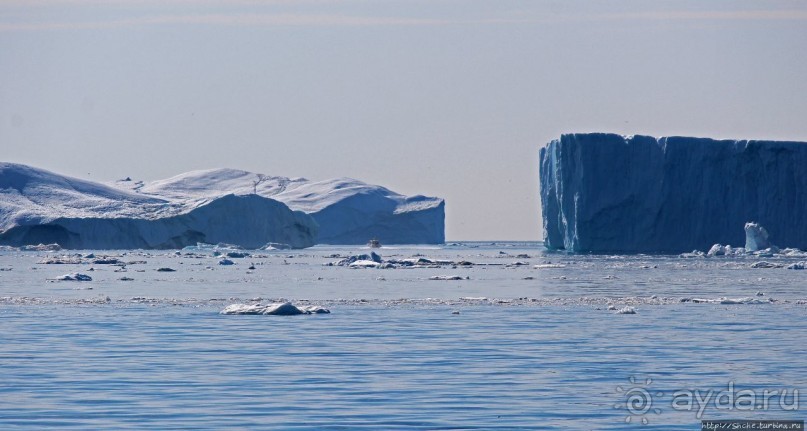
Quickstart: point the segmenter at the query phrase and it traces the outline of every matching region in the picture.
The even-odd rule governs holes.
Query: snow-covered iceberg
[[[129,179],[103,184],[68,177],[20,164],[0,163],[0,244],[16,246],[53,243],[72,249],[180,248],[201,243],[226,243],[254,250],[271,244],[275,248],[304,248],[318,243],[341,244],[363,244],[375,237],[383,244],[422,243],[444,243],[444,200],[437,198],[402,195],[381,187],[346,178],[316,182],[300,178],[275,177],[232,169],[218,169],[188,172],[168,179],[146,183]]]
[[[444,242],[444,199],[422,196],[404,196],[383,187],[348,178],[343,178],[314,182],[301,178],[276,177],[233,169],[213,169],[188,172],[168,179],[148,183],[129,181],[117,181],[113,186],[129,190],[141,196],[182,200],[195,199],[210,199],[230,193],[243,194],[255,193],[284,203],[294,210],[302,211],[312,216],[319,226],[316,242],[320,244],[365,244],[372,238],[378,239],[381,244],[440,244]]]
[[[744,245],[746,237],[743,228],[747,222],[754,221],[766,227],[770,242],[803,249],[807,248],[807,224],[801,221],[807,210],[807,143],[745,140],[715,140],[703,138],[631,136],[594,133],[563,135],[540,150],[540,183],[545,245],[549,248],[580,252],[679,252],[709,249],[714,243]]]
[[[316,222],[307,214],[289,209],[284,203],[254,194],[221,193],[198,198],[182,198],[144,194],[83,180],[62,176],[43,170],[19,164],[0,163],[0,244],[16,246],[45,243],[57,243],[66,248],[83,249],[179,248],[200,242],[213,243],[225,242],[247,248],[258,248],[269,242],[285,243],[298,248],[314,245],[317,232]]]

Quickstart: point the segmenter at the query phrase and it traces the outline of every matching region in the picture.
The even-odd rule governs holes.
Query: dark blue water
[[[231,281],[246,277],[244,268],[213,268],[203,283],[186,261],[177,273],[131,272],[136,284],[114,283],[119,274],[98,269],[91,290],[45,281],[42,271],[67,272],[49,265],[32,271],[34,257],[6,256],[1,266],[14,267],[0,278],[6,296],[0,304],[0,430],[159,429],[163,430],[362,429],[641,429],[641,418],[648,419],[647,429],[699,430],[697,412],[672,408],[672,393],[687,389],[722,391],[732,384],[739,390],[807,389],[807,307],[796,300],[800,288],[796,272],[753,272],[722,262],[692,271],[673,258],[659,258],[660,269],[644,268],[640,258],[622,259],[617,267],[597,257],[554,270],[494,267],[472,269],[470,282],[436,282],[426,280],[428,274],[453,270],[357,270],[321,266],[324,257],[313,253],[295,265],[281,265],[282,257],[266,257],[261,281]],[[755,278],[769,296],[788,298],[771,304],[743,305],[639,302],[636,315],[617,315],[603,307],[608,300],[620,304],[620,283],[632,294],[639,284],[664,296],[701,288],[696,280],[708,280],[704,297],[723,290],[729,297],[752,290]],[[308,316],[219,316],[223,304],[268,292],[299,300],[341,289],[347,301],[326,293],[318,298],[333,313]],[[789,410],[775,404],[752,411],[707,407],[703,418],[745,418],[804,419],[804,408]],[[646,387],[659,413],[627,414],[626,390]],[[525,291],[541,301],[498,302],[493,300],[460,301],[460,297],[479,292],[493,298],[519,298]],[[149,257],[149,265],[179,264],[169,256]],[[465,255],[494,263],[498,252]],[[592,283],[606,300],[589,302]],[[427,298],[433,300],[391,302],[385,298]],[[301,286],[299,297],[287,280],[297,278]],[[146,302],[130,299],[145,296],[168,298]],[[18,293],[25,288],[37,293],[24,300]],[[773,280],[786,280],[779,293]],[[602,273],[615,273],[616,279],[602,279]],[[80,303],[109,296],[95,304]],[[521,279],[529,273],[537,280]]]

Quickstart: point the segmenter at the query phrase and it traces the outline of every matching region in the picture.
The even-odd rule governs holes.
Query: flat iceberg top
[[[132,191],[139,194],[162,199],[189,200],[214,198],[228,194],[250,194],[254,192],[261,196],[271,198],[284,203],[292,209],[310,213],[315,213],[351,197],[358,195],[376,195],[395,202],[394,212],[418,211],[436,207],[442,203],[443,199],[420,196],[407,197],[380,186],[370,184],[350,178],[341,178],[319,181],[310,181],[304,178],[290,178],[279,176],[274,176],[227,168],[214,169],[191,171],[167,179],[150,182],[116,181],[111,186]]]
[[[60,175],[41,169],[19,164],[0,162],[0,231],[23,221],[47,222],[57,217],[71,217],[80,218],[105,216],[110,217],[132,217],[147,214],[156,217],[173,212],[179,212],[180,208],[161,198],[154,196],[147,196],[89,181]]]

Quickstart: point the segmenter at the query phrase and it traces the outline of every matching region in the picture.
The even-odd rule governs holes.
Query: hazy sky
[[[240,1],[170,0],[137,1],[65,0],[0,0],[0,160],[30,164],[82,178],[109,180],[125,177],[154,180],[197,168],[230,167],[278,175],[316,179],[349,176],[406,193],[445,197],[447,239],[540,239],[537,154],[540,147],[563,132],[602,131],[636,134],[807,140],[807,1],[664,1],[310,0]]]

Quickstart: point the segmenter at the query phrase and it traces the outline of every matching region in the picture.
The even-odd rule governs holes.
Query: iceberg
[[[760,232],[753,232],[754,241],[765,239],[754,248],[774,243],[807,249],[807,224],[800,222],[807,209],[807,143],[797,142],[741,140],[715,140],[706,138],[631,136],[601,133],[585,134],[564,134],[540,150],[540,191],[545,244],[547,248],[574,252],[617,253],[679,253],[694,250],[709,250],[713,244],[743,244],[746,239],[742,228],[751,220],[767,228],[768,238]]]
[[[746,237],[745,247],[746,251],[752,252],[766,249],[772,246],[768,240],[769,236],[767,230],[758,223],[749,222],[746,223],[744,228]]]
[[[0,163],[0,245],[23,246],[31,244],[54,243],[69,249],[161,249],[191,247],[200,243],[215,244],[224,243],[247,249],[271,249],[304,248],[318,243],[341,244],[364,244],[373,237],[386,244],[418,243],[437,244],[444,242],[444,203],[443,199],[421,196],[405,196],[381,187],[346,178],[316,182],[300,178],[275,177],[232,169],[215,169],[189,172],[168,179],[150,182],[134,181],[130,178],[105,184],[72,178],[20,164]]]
[[[301,307],[296,306],[289,302],[275,303],[263,305],[261,304],[232,304],[224,308],[219,314],[226,315],[278,315],[283,316],[319,314],[330,314],[330,310],[322,307],[314,305]]]
[[[67,249],[156,249],[179,248],[199,243],[233,243],[245,248],[258,248],[269,242],[279,242],[302,248],[314,245],[318,225],[310,216],[300,211],[294,211],[282,202],[255,194],[241,195],[226,193],[194,199],[183,199],[172,196],[148,195],[88,181],[68,177],[24,165],[0,162],[0,244],[14,246],[45,243],[57,243]]]
[[[354,179],[344,178],[313,182],[303,178],[278,177],[234,169],[212,169],[188,172],[168,179],[148,183],[128,181],[118,181],[111,185],[129,190],[145,197],[166,198],[183,200],[196,199],[210,199],[231,193],[242,194],[252,193],[282,202],[293,210],[309,214],[319,226],[316,244],[365,244],[374,237],[382,244],[441,244],[445,242],[444,211],[444,199],[419,195],[405,196],[380,186],[368,184]]]

